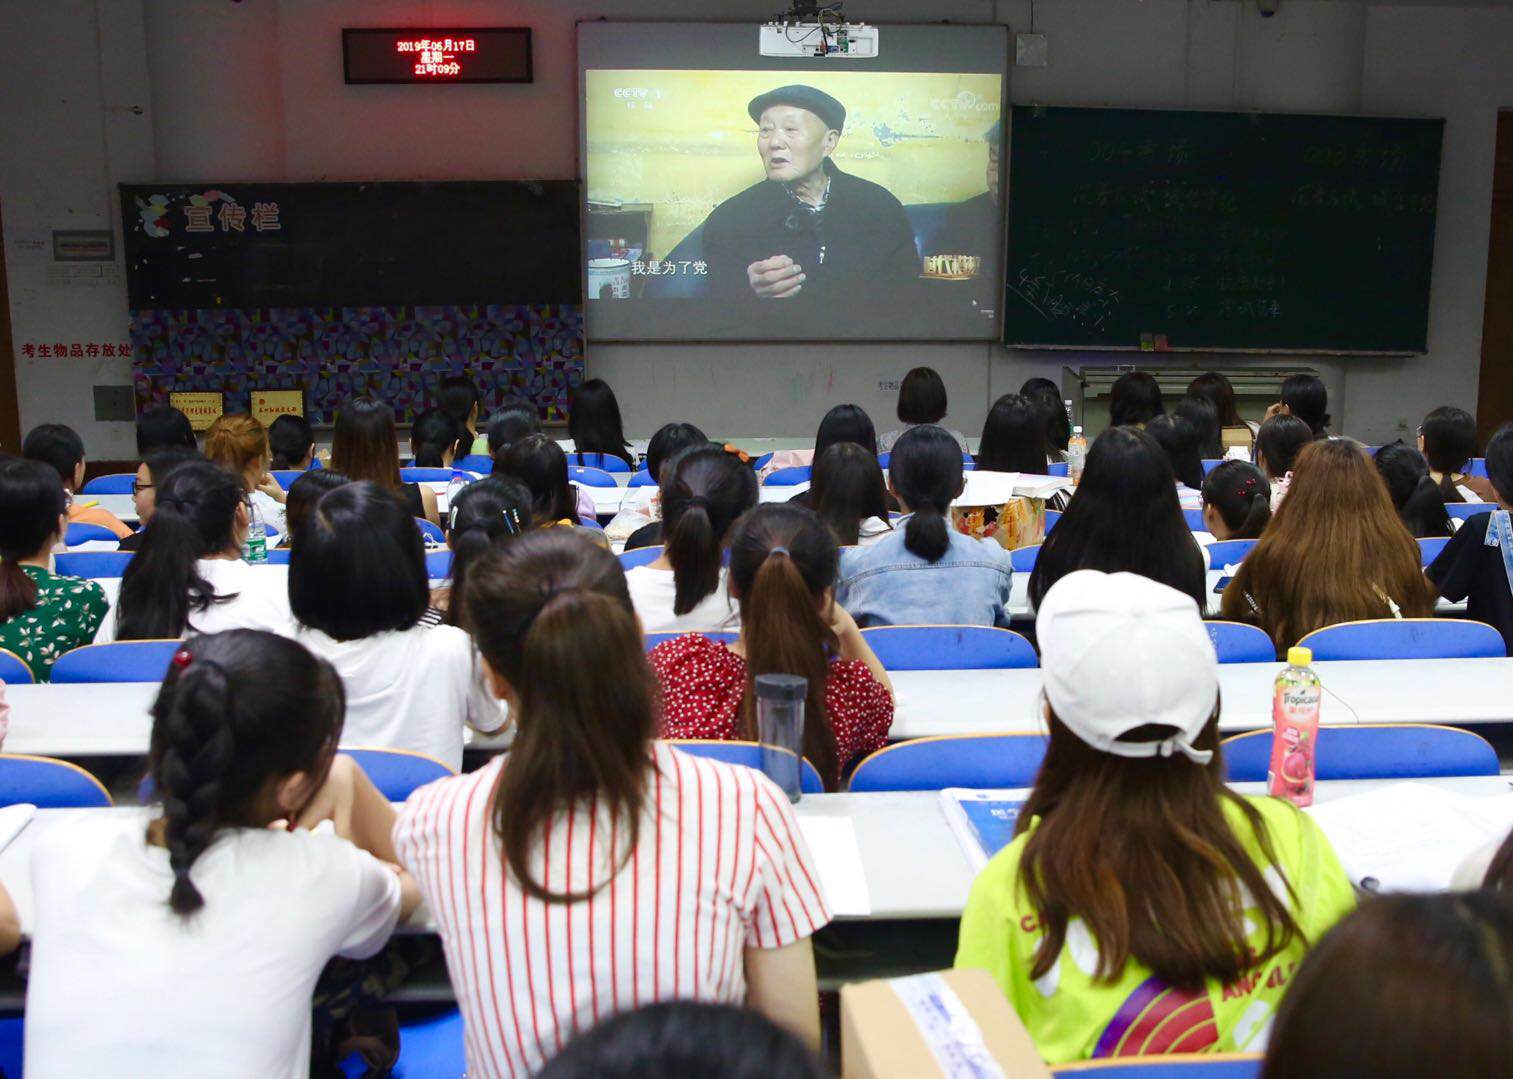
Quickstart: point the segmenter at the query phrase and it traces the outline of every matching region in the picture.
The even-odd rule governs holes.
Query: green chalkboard
[[[1443,120],[1421,119],[1017,106],[1012,111],[1003,340],[1014,346],[1409,353],[1425,351]]]

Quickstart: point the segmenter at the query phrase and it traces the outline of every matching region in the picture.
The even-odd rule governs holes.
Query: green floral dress
[[[39,567],[23,566],[23,570],[37,586],[37,606],[0,624],[0,647],[13,652],[29,665],[37,681],[49,681],[53,664],[60,655],[78,646],[91,643],[109,607],[104,591],[96,581],[56,575]]]

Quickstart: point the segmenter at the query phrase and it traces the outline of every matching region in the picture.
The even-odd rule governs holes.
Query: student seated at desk
[[[351,482],[350,478],[334,469],[319,468],[307,470],[294,480],[289,489],[285,507],[288,532],[278,545],[282,548],[291,547],[293,531],[309,516],[318,500],[327,492]]]
[[[740,618],[727,588],[727,571],[721,563],[727,537],[736,520],[758,503],[757,478],[748,464],[718,447],[709,445],[687,449],[666,466],[667,476],[663,483],[663,552],[654,562],[627,570],[626,583],[645,633],[717,631],[735,628]]]
[[[893,532],[888,503],[887,484],[876,456],[857,443],[842,442],[834,444],[818,457],[813,467],[810,505],[830,529],[837,543],[843,546],[871,546]]]
[[[155,512],[157,486],[174,467],[187,461],[201,459],[199,451],[178,446],[166,446],[149,451],[139,466],[132,487],[133,504],[137,513],[138,530],[119,541],[119,551],[138,551],[145,536],[145,529]]]
[[[900,383],[896,414],[902,426],[878,437],[876,445],[879,452],[890,452],[903,435],[917,426],[925,425],[936,426],[948,433],[955,441],[961,454],[968,453],[968,441],[959,431],[943,426],[948,410],[948,399],[945,384],[938,372],[927,366],[920,366],[910,370]]]
[[[68,650],[91,642],[108,612],[108,600],[98,582],[56,575],[52,571],[52,552],[67,531],[67,496],[55,470],[42,462],[16,458],[0,458],[0,646],[22,658],[38,681],[47,681],[54,661]]]
[[[810,936],[830,920],[813,862],[786,797],[758,771],[684,754],[656,740],[656,693],[622,571],[614,555],[566,529],[537,530],[483,554],[470,572],[465,603],[492,690],[507,702],[517,730],[511,749],[478,771],[434,783],[413,794],[393,834],[401,860],[414,873],[439,929],[466,1028],[469,1076],[532,1075],[579,1030],[615,1013],[660,1000],[687,999],[748,1005],[817,1047],[820,1029]]]
[[[1333,437],[1328,429],[1331,417],[1327,409],[1327,386],[1315,375],[1300,373],[1288,377],[1282,384],[1277,402],[1269,406],[1265,414],[1266,420],[1278,415],[1290,415],[1303,421],[1309,427],[1314,441]]]
[[[437,409],[450,418],[458,429],[462,439],[461,455],[488,455],[487,436],[479,429],[480,395],[476,384],[467,375],[454,375],[443,378],[437,387],[436,402]]]
[[[658,486],[633,488],[628,487],[619,512],[604,529],[611,542],[624,539],[624,551],[663,543],[660,480],[663,466],[684,449],[709,444],[709,439],[700,429],[689,423],[671,423],[660,428],[649,441],[645,462],[649,476]]]
[[[557,443],[543,434],[534,434],[525,437],[495,457],[494,474],[511,477],[523,483],[531,492],[533,504],[532,527],[566,527],[582,531],[594,541],[608,547],[608,541],[603,530],[586,528],[579,523],[582,518],[594,519],[595,515],[591,497],[570,482],[566,455]],[[589,499],[588,513],[582,513],[579,496]]]
[[[889,485],[905,516],[894,522],[894,531],[871,546],[850,548],[842,553],[835,601],[864,626],[942,623],[1007,626],[1012,571],[1009,554],[997,542],[968,536],[950,527],[950,504],[964,489],[962,455],[950,433],[931,424],[906,430],[891,453]]]
[[[1171,415],[1188,423],[1193,429],[1201,467],[1202,459],[1223,459],[1227,450],[1223,441],[1223,432],[1214,403],[1206,396],[1189,392],[1172,407]],[[1249,439],[1246,443],[1247,457]]]
[[[242,557],[250,523],[243,480],[225,469],[204,460],[190,460],[169,471],[156,493],[156,507],[138,550],[124,571],[113,617],[98,640],[168,639],[191,633],[212,633],[237,627],[287,634],[293,629],[283,575],[272,568],[250,566]]]
[[[1067,449],[1072,431],[1071,418],[1067,410],[1070,404],[1062,399],[1059,385],[1048,379],[1037,377],[1026,380],[1018,392],[1029,399],[1045,417],[1047,436],[1046,455],[1050,463],[1065,463]]]
[[[1109,427],[1130,426],[1143,428],[1154,417],[1165,414],[1165,407],[1159,384],[1148,371],[1128,371],[1120,376],[1110,388],[1109,409]]]
[[[1255,465],[1243,461],[1227,460],[1215,467],[1203,480],[1202,489],[1203,518],[1208,531],[1219,541],[1258,538],[1271,519],[1270,488],[1265,476]]]
[[[1451,406],[1442,406],[1429,411],[1419,429],[1418,450],[1426,458],[1430,477],[1439,488],[1445,502],[1496,502],[1496,493],[1488,478],[1473,476],[1460,472],[1477,453],[1477,427],[1475,419],[1465,410]]]
[[[167,405],[160,405],[149,408],[138,415],[135,426],[137,454],[140,459],[144,459],[154,450],[172,447],[196,451],[198,447],[194,431],[186,415],[178,409]]]
[[[338,411],[334,428],[330,466],[355,481],[369,481],[395,495],[412,518],[424,518],[439,526],[440,520],[436,493],[426,484],[404,482],[399,469],[399,451],[393,411],[386,403],[364,396],[349,401]]]
[[[231,414],[218,417],[206,432],[205,458],[240,477],[248,497],[249,512],[268,529],[283,537],[288,531],[285,509],[286,493],[268,471],[272,457],[266,430],[258,420],[246,414]]]
[[[489,733],[503,726],[500,710],[484,691],[467,634],[453,626],[439,624],[439,615],[428,608],[429,591],[422,537],[403,505],[386,490],[370,482],[352,482],[324,495],[294,535],[288,574],[288,594],[299,641],[334,665],[346,689],[345,745],[418,750],[458,770],[462,760],[464,724]]]
[[[1220,705],[1216,655],[1198,611],[1183,593],[1135,574],[1079,571],[1063,578],[1045,595],[1037,620],[1050,742],[1034,787],[1019,813],[1016,838],[995,855],[973,884],[961,921],[956,967],[987,969],[997,980],[1047,1061],[1054,1064],[1121,1053],[1254,1051],[1263,1041],[1290,973],[1311,943],[1355,904],[1353,889],[1323,833],[1312,819],[1282,799],[1237,796],[1226,787],[1218,733]]]
[[[1245,559],[1221,597],[1223,618],[1249,622],[1267,631],[1281,656],[1309,632],[1337,623],[1367,619],[1431,617],[1434,600],[1421,569],[1421,550],[1394,510],[1384,482],[1360,445],[1349,439],[1325,439],[1310,443],[1299,455],[1287,495],[1253,551]]]
[[[1169,586],[1191,597],[1201,612],[1207,603],[1206,560],[1179,508],[1176,483],[1169,460],[1150,434],[1130,426],[1106,429],[1090,446],[1083,476],[1063,517],[1041,546],[1029,584],[1030,604],[1037,609],[1048,591],[1059,579],[1079,569],[1136,573]]]
[[[1306,1076],[1369,1076],[1375,1079],[1418,1079],[1513,1075],[1513,979],[1508,968],[1513,952],[1513,896],[1486,890],[1478,892],[1423,895],[1391,895],[1368,899],[1322,938],[1303,960],[1281,1004],[1260,1072],[1261,1079],[1295,1079]]]
[[[1425,572],[1430,585],[1442,596],[1451,601],[1467,600],[1467,618],[1485,622],[1498,628],[1513,655],[1513,522],[1508,511],[1513,505],[1513,424],[1505,424],[1494,434],[1487,447],[1486,465],[1497,500],[1498,510],[1468,517]]]
[[[520,482],[509,477],[490,475],[463,488],[448,508],[447,546],[452,552],[447,585],[432,592],[432,605],[442,612],[442,621],[448,625],[466,628],[463,598],[469,569],[476,559],[491,547],[523,534],[531,528],[532,507],[530,493]]]
[[[1187,420],[1170,414],[1162,414],[1151,419],[1145,426],[1145,431],[1155,440],[1167,457],[1173,469],[1180,508],[1184,510],[1200,510],[1202,505],[1201,487],[1204,479],[1197,432]]]
[[[624,435],[621,412],[615,395],[609,384],[601,379],[588,379],[572,390],[569,401],[568,433],[574,444],[573,464],[590,466],[594,462],[585,458],[584,454],[596,454],[617,457],[634,468],[636,457]]]
[[[1373,456],[1373,461],[1386,486],[1394,508],[1414,538],[1451,536],[1454,530],[1445,507],[1446,500],[1442,488],[1430,477],[1428,464],[1422,454],[1399,441],[1379,447]]]
[[[1221,440],[1224,447],[1237,446],[1249,448],[1259,430],[1258,423],[1245,420],[1239,414],[1234,387],[1230,380],[1221,372],[1207,371],[1194,378],[1187,388],[1187,396],[1199,396],[1209,401],[1214,408],[1221,430]]]
[[[311,1036],[311,995],[331,957],[368,958],[383,948],[397,921],[415,910],[420,896],[409,874],[399,868],[391,837],[396,813],[350,758],[334,756],[342,724],[342,685],[331,667],[288,639],[252,630],[195,637],[176,655],[152,709],[150,772],[162,811],[149,823],[137,812],[87,811],[52,823],[30,857],[30,896],[8,896],[27,912],[33,953],[26,997],[26,1069],[33,1075],[307,1076]],[[335,834],[310,831],[329,819]]]
[[[798,466],[810,466],[812,470],[832,445],[847,443],[854,444],[876,459],[878,455],[876,434],[872,420],[865,410],[856,404],[846,403],[833,406],[822,418],[817,431],[813,450],[780,451],[774,454],[760,472],[763,478],[782,468]],[[810,489],[799,493],[787,501],[816,509],[812,484]]]
[[[1291,415],[1279,414],[1269,418],[1262,424],[1256,440],[1255,462],[1267,476],[1272,488],[1271,507],[1274,513],[1287,493],[1296,459],[1302,449],[1315,440],[1312,431],[1304,421]]]
[[[816,767],[829,789],[835,789],[847,765],[882,746],[893,721],[892,683],[851,617],[834,598],[829,584],[836,578],[837,550],[832,536],[811,510],[782,503],[760,505],[737,524],[731,539],[730,591],[740,604],[741,636],[733,647],[694,633],[658,645],[648,656],[663,690],[663,737],[706,739],[755,739],[754,678],[767,673],[795,674],[809,680],[803,737],[804,756]]]
[[[131,534],[132,529],[107,510],[101,508],[86,496],[77,495],[85,480],[85,449],[79,435],[69,427],[59,424],[42,424],[32,429],[23,440],[22,457],[49,465],[58,474],[69,497],[66,513],[69,523],[92,524],[108,529],[120,540]]]
[[[291,414],[284,414],[277,417],[268,425],[267,432],[271,455],[270,470],[303,471],[310,470],[315,464],[316,445],[313,429],[304,417]]]
[[[465,442],[470,442],[466,430],[440,409],[430,409],[418,415],[412,424],[410,445],[414,467],[451,468],[457,457],[465,455]]]

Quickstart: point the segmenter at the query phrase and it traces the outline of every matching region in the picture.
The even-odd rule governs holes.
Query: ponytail
[[[547,903],[574,903],[599,890],[554,892],[532,871],[537,845],[550,841],[550,830],[561,815],[580,808],[609,814],[611,836],[626,836],[625,846],[612,839],[611,858],[617,870],[637,847],[656,723],[655,685],[644,655],[644,643],[617,558],[573,531],[546,528],[481,553],[470,571],[463,600],[474,639],[488,665],[511,684],[516,735],[493,795],[490,816],[509,872],[527,895]],[[595,676],[583,676],[590,663]],[[601,889],[613,873],[601,877]]]
[[[674,614],[685,615],[718,589],[724,539],[738,518],[758,501],[756,477],[748,465],[717,447],[701,446],[683,451],[664,468],[661,485],[666,555],[673,568],[675,583]]]
[[[61,479],[52,467],[38,459],[0,458],[0,621],[8,620],[34,608],[37,603],[37,586],[19,564],[21,560],[37,557],[58,537],[58,520],[66,513],[67,503]]]
[[[1204,478],[1201,488],[1203,503],[1214,507],[1230,532],[1230,539],[1257,539],[1271,519],[1271,487],[1264,474],[1254,465],[1241,461],[1223,461]]]
[[[5,621],[31,610],[37,605],[37,591],[35,582],[24,571],[17,561],[8,552],[0,563],[0,621]]]
[[[1453,480],[1451,472],[1447,470],[1441,473],[1441,479],[1437,486],[1440,495],[1444,503],[1461,503],[1466,501]]]
[[[894,491],[912,513],[905,529],[904,544],[908,551],[929,563],[935,563],[949,551],[950,539],[947,518],[951,503],[963,488],[963,457],[956,438],[937,426],[923,426],[910,429],[900,437],[892,452],[889,471]]]
[[[194,863],[215,838],[215,812],[221,801],[222,785],[233,758],[234,739],[225,718],[230,710],[230,690],[226,672],[214,661],[201,660],[181,675],[162,721],[163,751],[155,773],[164,811],[164,834],[174,878],[169,900],[172,911],[184,917],[203,907],[205,901],[189,876]]]
[[[708,501],[701,496],[694,496],[684,504],[666,540],[666,554],[674,568],[675,590],[673,610],[676,615],[686,615],[717,589],[721,564],[721,542],[711,521]]]

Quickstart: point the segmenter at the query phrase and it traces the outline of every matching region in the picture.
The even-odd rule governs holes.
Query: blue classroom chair
[[[667,641],[674,640],[687,634],[675,632],[663,632],[659,633],[648,633],[645,637],[645,647],[648,652],[657,646]],[[739,631],[705,631],[701,635],[711,640],[731,644],[735,643],[739,638]]]
[[[1266,633],[1256,626],[1233,621],[1213,620],[1204,623],[1217,654],[1219,663],[1275,662],[1276,658],[1275,645]]]
[[[1477,457],[1469,460],[1465,474],[1475,477],[1482,478],[1489,478],[1488,476],[1485,458]]]
[[[65,545],[70,547],[93,541],[119,542],[119,537],[111,530],[102,526],[88,523],[72,523],[67,526],[64,541]]]
[[[442,762],[420,752],[398,749],[358,747],[343,747],[340,752],[353,759],[383,795],[391,802],[403,802],[418,788],[434,781],[456,775],[454,771]]]
[[[440,467],[423,467],[407,466],[400,468],[401,480],[406,483],[417,483],[450,482],[454,471],[450,468]]]
[[[657,481],[653,479],[647,469],[642,469],[633,474],[627,485],[628,488],[651,486],[657,486]]]
[[[112,801],[106,788],[91,774],[74,764],[48,757],[13,754],[0,754],[0,807],[29,802],[40,808],[86,808],[111,807]]]
[[[80,495],[106,495],[131,494],[133,485],[136,479],[135,472],[103,475],[89,480],[83,485]]]
[[[0,682],[8,684],[30,684],[34,682],[34,677],[27,663],[14,653],[5,649],[0,649]]]
[[[1441,552],[1449,541],[1449,537],[1424,537],[1417,540],[1421,553],[1421,565],[1427,568]]]
[[[82,552],[66,552],[55,555],[55,571],[60,575],[95,579],[100,578],[117,578],[122,576],[132,557],[132,551],[86,551]]]
[[[81,646],[61,655],[53,666],[51,680],[56,684],[73,683],[160,682],[165,677],[171,657],[183,646],[181,640],[141,640],[114,642]]]
[[[772,452],[768,452],[751,459],[750,464],[754,470],[759,471],[767,465],[776,454]]]
[[[1056,1079],[1074,1079],[1105,1076],[1109,1079],[1254,1079],[1259,1075],[1262,1056],[1246,1054],[1213,1054],[1203,1053],[1113,1057],[1061,1065],[1051,1070]]]
[[[758,742],[730,740],[697,740],[667,739],[666,743],[686,753],[761,770],[761,746]],[[804,794],[824,793],[824,784],[816,768],[806,759],[801,759],[800,788]]]
[[[1221,464],[1223,463],[1223,458],[1218,459],[1202,459],[1201,462],[1203,473],[1205,477]]]
[[[1466,519],[1477,514],[1493,512],[1499,508],[1495,503],[1446,503],[1447,514],[1452,518],[1464,521]]]
[[[491,474],[493,467],[493,458],[484,454],[468,454],[454,461],[453,468],[483,475]]]
[[[812,466],[795,466],[779,469],[769,474],[763,482],[764,486],[796,486],[810,481],[812,473]]]
[[[1207,547],[1211,568],[1218,569],[1241,562],[1254,548],[1259,541],[1255,539],[1238,539],[1214,542]]]
[[[568,469],[569,479],[585,486],[600,488],[612,488],[618,485],[610,473],[596,467],[581,466],[569,464]]]
[[[862,629],[862,635],[886,669],[900,671],[1031,668],[1039,666],[1035,650],[1022,635],[1007,629],[966,625],[905,625]]]
[[[1064,461],[1059,462],[1051,462],[1048,466],[1048,475],[1065,478],[1069,476],[1069,465]]]
[[[1062,511],[1047,510],[1045,516],[1044,535],[1048,536],[1058,523],[1062,516]]]
[[[662,555],[664,548],[660,545],[633,549],[623,552],[618,557],[623,569],[627,570],[648,564],[654,561]]]
[[[1312,650],[1314,661],[1435,658],[1506,657],[1506,646],[1500,632],[1486,623],[1464,619],[1430,617],[1406,619],[1378,619],[1348,622],[1322,628],[1305,636],[1297,643]]]
[[[0,1017],[0,1072],[6,1076],[21,1079],[23,1074],[24,1020],[22,1016]]]
[[[1011,567],[1014,572],[1021,572],[1028,573],[1033,571],[1041,545],[1037,544],[1011,550]]]
[[[1208,527],[1203,518],[1203,514],[1201,509],[1185,509],[1182,511],[1187,525],[1190,530],[1196,532],[1206,532]]]
[[[390,1074],[395,1079],[464,1079],[466,1072],[464,1025],[459,1011],[454,1008],[430,1018],[401,1025],[399,1056]],[[342,1073],[349,1079],[359,1079],[369,1073],[361,1054],[353,1053],[341,1062]]]
[[[439,526],[425,518],[416,517],[415,522],[422,536],[426,541],[444,545],[446,538],[444,532]]]
[[[269,473],[283,490],[287,491],[292,485],[294,481],[304,474],[303,470],[289,469],[291,470],[273,470]]]
[[[425,552],[428,578],[432,580],[447,579],[450,575],[452,552],[448,549]]]
[[[597,453],[585,453],[567,452],[569,466],[593,468],[609,473],[630,473],[634,471],[630,463],[617,455]]]
[[[1459,728],[1430,724],[1349,724],[1320,726],[1316,754],[1316,776],[1318,780],[1423,778],[1427,777],[1499,775],[1499,762],[1496,750],[1481,736]],[[1231,736],[1221,742],[1229,781],[1266,781],[1270,761],[1273,731],[1264,729]]]
[[[863,758],[851,775],[850,792],[928,790],[961,787],[985,789],[1031,787],[1045,755],[1048,739],[1042,734],[1018,733],[1014,734],[936,736],[913,739],[886,746]]]

